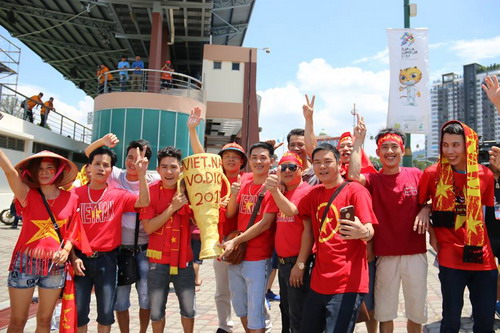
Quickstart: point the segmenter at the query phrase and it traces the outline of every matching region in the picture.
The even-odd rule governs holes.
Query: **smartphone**
[[[351,206],[347,206],[340,209],[340,219],[348,220],[352,221],[356,220],[354,218],[354,206],[350,205]]]

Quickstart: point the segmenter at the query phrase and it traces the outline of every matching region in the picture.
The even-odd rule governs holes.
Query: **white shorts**
[[[425,252],[420,254],[397,256],[384,256],[378,257],[376,264],[375,289],[375,310],[374,315],[375,319],[381,322],[391,321],[397,318],[397,313],[399,302],[399,290],[402,282],[405,305],[405,312],[406,318],[417,324],[425,324],[427,321],[427,307],[426,303],[427,287],[427,257]]]

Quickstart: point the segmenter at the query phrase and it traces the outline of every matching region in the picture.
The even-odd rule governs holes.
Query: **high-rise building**
[[[441,126],[446,122],[453,119],[461,121],[465,123],[476,131],[482,141],[487,141],[491,140],[500,141],[500,118],[495,108],[489,101],[481,86],[484,80],[487,75],[500,75],[500,65],[495,64],[487,67],[475,63],[464,65],[463,75],[459,75],[455,73],[449,73],[443,74],[441,80],[436,81],[432,84],[431,91],[431,113],[429,131],[426,137],[427,143],[427,154],[428,158],[439,157],[439,135]]]

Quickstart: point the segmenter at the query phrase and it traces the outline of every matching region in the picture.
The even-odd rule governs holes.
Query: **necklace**
[[[90,191],[90,186],[87,186],[88,190],[88,196],[91,203],[98,203],[102,198],[107,190],[107,186],[101,194],[99,198],[95,201],[92,199]]]
[[[251,196],[255,196],[259,194],[262,189],[264,185],[262,184],[255,184],[252,182],[248,188],[248,194]],[[257,191],[254,193],[252,193],[252,188],[254,188],[257,187]]]

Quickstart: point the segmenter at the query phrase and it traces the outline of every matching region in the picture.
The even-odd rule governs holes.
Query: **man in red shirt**
[[[311,275],[310,291],[306,297],[300,332],[353,332],[359,308],[364,296],[368,291],[368,274],[366,244],[373,236],[374,232],[372,224],[378,224],[372,209],[370,193],[358,183],[348,183],[340,190],[329,207],[328,202],[344,182],[340,172],[340,158],[338,150],[330,144],[325,143],[318,146],[312,153],[313,166],[316,175],[323,184],[314,187],[310,192],[303,197],[298,206],[299,215],[303,220],[305,229],[312,230],[316,252],[316,259]],[[343,207],[354,206],[354,221],[339,219],[339,212]],[[300,249],[299,258],[305,258],[311,251],[311,246],[305,247]]]
[[[229,282],[231,293],[231,298],[236,315],[240,318],[246,332],[263,333],[266,327],[266,310],[264,306],[267,281],[271,270],[270,261],[274,247],[274,231],[272,227],[278,210],[269,192],[265,193],[263,200],[252,227],[247,230],[252,213],[260,194],[264,189],[264,184],[268,176],[273,160],[274,148],[266,142],[260,142],[251,146],[249,150],[249,163],[253,174],[240,183],[236,182],[231,185],[231,195],[227,209],[227,217],[231,218],[237,215],[238,221],[238,229],[242,234],[223,244],[225,250],[222,257],[226,255],[242,242],[247,242],[247,249],[242,263],[229,266]]]
[[[219,259],[213,259],[213,265],[216,284],[215,295],[214,297],[218,316],[219,326],[217,333],[226,333],[233,331],[233,322],[231,316],[231,308],[229,283],[228,268],[228,264],[223,262]],[[242,174],[242,169],[247,165],[247,158],[244,149],[238,143],[227,143],[218,153],[222,159],[222,165],[224,172],[230,183],[239,182]],[[191,146],[195,154],[205,153],[204,149],[198,137],[196,129],[201,120],[201,109],[197,107],[192,110],[187,124],[189,131]],[[230,219],[226,217],[226,206],[220,208],[219,222],[218,227],[220,244],[225,238],[231,232],[237,229],[237,215]],[[225,197],[229,189],[223,186],[221,192],[221,197]]]
[[[444,124],[441,130],[441,155],[437,164],[431,166],[424,171],[419,187],[419,201],[423,204],[432,199],[432,213],[431,244],[438,254],[439,266],[439,277],[441,284],[443,315],[441,323],[441,332],[459,332],[460,322],[465,286],[469,289],[474,324],[473,328],[474,332],[493,332],[496,297],[495,293],[498,274],[485,223],[495,223],[494,206],[494,176],[488,168],[478,163],[478,138],[476,133],[465,124],[453,120]]]
[[[303,302],[309,290],[310,270],[313,259],[307,256],[299,257],[300,247],[311,248],[312,240],[311,228],[304,229],[303,221],[298,215],[296,207],[301,199],[313,188],[302,179],[303,161],[296,153],[289,151],[282,156],[279,163],[277,175],[270,175],[266,181],[266,188],[270,191],[279,210],[276,220],[275,249],[279,257],[278,276],[280,288],[280,306],[282,321],[282,330],[288,332],[299,332],[303,308]],[[284,194],[279,190],[280,184],[285,186]],[[304,241],[301,246],[301,239]]]
[[[192,217],[192,213],[185,195],[177,191],[177,184],[181,170],[181,152],[173,147],[166,147],[157,152],[158,163],[157,170],[160,176],[160,181],[150,185],[151,199],[151,204],[141,212],[141,221],[143,222],[145,231],[149,234],[149,241],[147,254],[149,258],[148,289],[150,304],[152,327],[154,333],[163,332],[165,327],[165,308],[168,296],[170,282],[173,283],[180,306],[181,321],[184,332],[193,332],[194,328],[195,306],[195,277],[192,263],[193,257],[191,246],[190,222]]]
[[[373,240],[373,248],[374,254],[377,258],[376,264],[377,272],[375,278],[375,319],[380,321],[380,332],[392,332],[394,328],[393,321],[397,316],[399,301],[399,290],[402,283],[404,293],[408,332],[422,332],[422,324],[427,323],[427,309],[426,305],[427,283],[426,226],[421,224],[422,220],[417,215],[422,207],[418,203],[417,191],[422,172],[416,168],[399,167],[404,153],[405,135],[396,129],[388,128],[380,131],[375,138],[377,145],[376,152],[383,167],[379,173],[361,173],[362,148],[366,134],[366,127],[362,119],[358,119],[358,123],[354,130],[354,144],[349,163],[349,179],[357,181],[368,189],[372,197],[373,203],[373,209],[380,223],[375,227],[376,235]],[[423,214],[430,212],[426,209]]]
[[[73,253],[72,258],[75,274],[75,291],[78,314],[78,332],[87,332],[87,325],[89,321],[90,302],[91,292],[94,286],[97,302],[97,319],[99,332],[110,332],[114,320],[113,309],[117,284],[117,249],[121,243],[121,223],[123,212],[134,212],[137,208],[148,207],[150,198],[146,180],[146,174],[148,162],[144,155],[145,151],[138,153],[139,157],[136,162],[136,169],[138,169],[140,188],[138,197],[125,190],[114,188],[108,188],[107,182],[117,158],[115,153],[110,149],[102,147],[93,151],[89,156],[89,166],[91,170],[91,180],[89,184],[73,189],[79,198],[81,220],[94,254],[88,256],[77,250]]]

